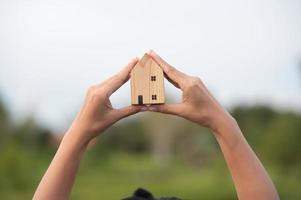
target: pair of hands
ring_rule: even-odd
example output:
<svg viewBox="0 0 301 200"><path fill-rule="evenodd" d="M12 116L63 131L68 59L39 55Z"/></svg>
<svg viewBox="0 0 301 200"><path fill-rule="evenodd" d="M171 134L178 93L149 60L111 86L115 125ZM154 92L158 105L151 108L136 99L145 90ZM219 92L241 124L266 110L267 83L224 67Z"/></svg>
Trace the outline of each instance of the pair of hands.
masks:
<svg viewBox="0 0 301 200"><path fill-rule="evenodd" d="M168 104L145 106L137 106L132 105L118 109L113 108L109 98L116 90L129 80L131 71L139 60L138 58L133 59L129 64L118 73L100 84L89 88L85 101L72 126L81 131L82 135L81 139L82 139L88 142L102 132L108 127L119 120L130 115L143 111L152 111L176 115L212 129L215 131L217 130L221 121L230 116L220 105L209 92L201 80L197 77L190 76L177 70L165 61L153 51L149 51L149 54L159 65L163 69L165 77L176 87L182 91L182 102L175 104Z"/></svg>
<svg viewBox="0 0 301 200"><path fill-rule="evenodd" d="M133 60L122 70L117 74L100 84L91 87L88 92L84 104L62 142L54 158L39 185L33 199L68 199L71 191L80 162L82 156L91 140L102 132L108 127L117 121L125 117L141 111L153 111L177 115L212 129L217 139L233 178L239 199L273 199L278 200L279 196L270 178L254 152L248 144L235 121L220 105L213 97L199 78L187 75L179 71L167 63L154 52L150 51L148 54L158 63L163 70L167 79L176 87L182 90L182 102L175 104L167 104L147 106L129 106L118 109L113 108L109 98L112 93L113 93L128 80L132 69L138 61L138 59Z"/></svg>

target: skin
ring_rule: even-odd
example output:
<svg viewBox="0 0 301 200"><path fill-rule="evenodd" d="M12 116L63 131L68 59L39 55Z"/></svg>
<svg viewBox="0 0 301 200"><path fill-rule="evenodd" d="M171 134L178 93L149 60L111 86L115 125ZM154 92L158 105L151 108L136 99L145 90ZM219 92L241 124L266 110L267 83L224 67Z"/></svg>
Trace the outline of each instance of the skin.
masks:
<svg viewBox="0 0 301 200"><path fill-rule="evenodd" d="M177 104L171 104L153 105L148 107L142 106L129 106L119 109L114 109L111 104L109 99L110 95L114 92L129 79L131 70L139 60L137 58L132 60L124 69L114 76L100 84L92 87L88 90L85 102L70 128L65 135L56 154L41 181L34 195L33 199L38 200L50 200L54 199L61 200L69 199L72 187L82 158L90 141L94 138L99 135L107 128L119 120L123 118L141 111L150 111L176 115L192 121L202 126L210 128L219 144L233 179L239 200L278 200L279 196L269 176L261 163L247 142L235 120L218 102L210 93L200 78L187 75L173 67L166 62L153 51L147 53L158 63L163 70L166 78L176 87L182 90L182 101Z"/></svg>

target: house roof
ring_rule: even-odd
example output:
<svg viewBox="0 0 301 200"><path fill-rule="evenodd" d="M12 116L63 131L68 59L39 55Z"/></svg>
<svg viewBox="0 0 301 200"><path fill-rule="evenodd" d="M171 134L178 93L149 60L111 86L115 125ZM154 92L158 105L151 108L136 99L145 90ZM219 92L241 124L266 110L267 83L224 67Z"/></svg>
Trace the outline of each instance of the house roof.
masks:
<svg viewBox="0 0 301 200"><path fill-rule="evenodd" d="M150 56L148 54L144 54L144 55L136 65L134 68L137 66L141 67L145 67L146 66L150 67L152 65L147 65L148 62L153 62L157 65L156 66L160 67L156 61Z"/></svg>

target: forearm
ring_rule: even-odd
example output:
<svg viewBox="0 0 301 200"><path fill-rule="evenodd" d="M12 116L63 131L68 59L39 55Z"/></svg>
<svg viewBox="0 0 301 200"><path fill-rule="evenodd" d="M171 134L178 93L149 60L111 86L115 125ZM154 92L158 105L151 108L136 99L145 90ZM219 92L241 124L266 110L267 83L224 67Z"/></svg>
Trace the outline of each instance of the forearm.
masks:
<svg viewBox="0 0 301 200"><path fill-rule="evenodd" d="M261 163L247 142L235 120L229 116L225 116L220 119L219 123L220 123L219 127L214 130L216 138L219 144L223 154L232 176L239 199L244 199L242 200L251 199L264 200L279 199L277 192L269 176Z"/></svg>
<svg viewBox="0 0 301 200"><path fill-rule="evenodd" d="M80 161L85 151L87 146L87 142L82 139L79 135L79 130L74 130L70 129L64 137L59 147L57 152L44 176L43 177L34 195L33 199L40 200L50 200L54 199L63 200L68 199L80 164Z"/></svg>
<svg viewBox="0 0 301 200"><path fill-rule="evenodd" d="M131 71L138 61L136 57L122 70L117 74L108 79L102 83L90 87L87 93L84 103L73 124L64 137L57 152L48 169L42 179L36 191L33 199L38 200L61 200L68 199L80 164L80 161L88 145L89 141L101 134L104 130L119 120L123 118L141 111L145 111L146 110L144 106L132 106L132 105L117 109L113 108L109 99L110 95L125 83L129 79Z"/></svg>
<svg viewBox="0 0 301 200"><path fill-rule="evenodd" d="M264 168L248 144L241 132L235 121L222 107L209 91L201 80L197 77L191 76L179 71L165 61L153 51L148 52L152 57L161 67L171 83L182 90L182 102L175 104L167 104L151 106L150 110L165 113L177 115L199 124L210 128L213 130L224 156L234 181L237 192L239 198L244 200L249 199L251 200L256 199L268 200L273 199L279 199L278 195L273 184Z"/></svg>

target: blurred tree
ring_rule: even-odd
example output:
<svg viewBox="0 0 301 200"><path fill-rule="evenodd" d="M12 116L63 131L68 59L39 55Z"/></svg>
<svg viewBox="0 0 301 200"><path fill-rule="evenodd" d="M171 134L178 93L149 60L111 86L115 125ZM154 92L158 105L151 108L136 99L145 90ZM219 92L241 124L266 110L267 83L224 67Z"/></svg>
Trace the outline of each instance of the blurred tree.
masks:
<svg viewBox="0 0 301 200"><path fill-rule="evenodd" d="M301 117L299 114L291 112L284 112L276 111L267 106L259 105L261 106L247 107L240 106L233 109L233 114L249 142L260 158L278 165L282 165L284 167L297 166L295 165L301 166L301 150L300 146L301 136Z"/></svg>
<svg viewBox="0 0 301 200"><path fill-rule="evenodd" d="M38 150L42 148L49 148L49 147L48 143L51 136L51 131L39 125L32 116L27 116L23 121L16 125L13 131L12 138L16 141L24 148L30 149L34 151Z"/></svg>
<svg viewBox="0 0 301 200"><path fill-rule="evenodd" d="M256 106L249 107L245 106L238 106L233 109L231 113L236 120L239 125L241 129L251 146L256 148L258 144L258 140L259 142L266 131L267 127L267 126L278 114L276 111L269 107L264 105L258 105Z"/></svg>
<svg viewBox="0 0 301 200"><path fill-rule="evenodd" d="M145 152L149 150L149 144L150 144L148 136L147 136L145 127L144 127L141 119L137 119L133 120L129 120L127 123L121 122L120 122L111 127L101 136L101 140L97 143L95 148L101 151L105 149L110 149L110 151L126 151L136 153L141 153Z"/></svg>
<svg viewBox="0 0 301 200"><path fill-rule="evenodd" d="M8 111L7 111L3 102L1 98L0 99L0 148L3 146L3 142L4 143L7 136L10 131L10 117Z"/></svg>
<svg viewBox="0 0 301 200"><path fill-rule="evenodd" d="M0 123L1 123L0 125L2 125L6 122L8 121L9 117L8 113L4 105L4 102L3 104L1 97L0 100Z"/></svg>
<svg viewBox="0 0 301 200"><path fill-rule="evenodd" d="M159 113L148 113L145 117L143 121L143 123L146 128L151 141L151 147L150 151L154 159L158 161L160 163L164 164L170 160L172 152L172 147L175 135L175 130L179 129L181 125L180 124L178 118L177 118L173 116L164 115Z"/></svg>
<svg viewBox="0 0 301 200"><path fill-rule="evenodd" d="M301 136L301 116L295 113L288 112L286 113L282 113L275 117L273 121L267 125L267 130L263 137L261 141L258 142L260 146L260 151L263 152L264 158L278 165L281 165L286 168L291 167L298 167L300 170L301 164L301 150L300 146Z"/></svg>
<svg viewBox="0 0 301 200"><path fill-rule="evenodd" d="M208 196L213 197L216 193L209 189L218 183L223 186L232 184L228 176L228 172L215 140L208 130L186 120L177 117L155 113L141 113L142 117L134 117L120 122L109 128L96 145L94 150L86 156L85 172L77 177L84 183L82 187L93 188L108 185L107 180L115 179L116 183L122 179L121 175L112 170L112 166L116 164L116 160L121 160L122 165L117 164L118 169L125 172L127 178L120 182L125 183L131 183L132 177L128 172L129 168L134 168L137 175L136 169L146 169L150 177L156 177L154 171L159 170L161 180L155 183L160 188L166 186L180 188L186 191L182 185L183 179L185 184L190 186L199 184L204 186ZM300 146L301 136L301 114L296 112L278 111L266 105L248 106L243 106L234 107L232 112L251 145L271 174L280 192L283 199L300 199L301 195L299 191L301 175L301 150ZM13 123L5 106L0 99L0 198L5 199L21 199L25 196L30 198L35 187L48 165L54 153L46 148L49 141L50 131L42 127L30 116L18 123ZM157 164L150 160L146 162L148 153L167 166L156 168ZM218 193L215 199L224 199L225 194L234 195L233 188L227 188L224 193ZM111 156L114 152L113 161L104 162L100 165L88 165L103 160L99 157ZM161 176L173 167L172 182ZM205 171L201 176L196 175L202 171ZM191 166L201 166L202 170ZM15 194L20 194L15 198L10 198ZM192 170L190 176L186 169ZM142 181L141 173L137 173ZM149 183L150 179L144 179ZM158 183L164 182L164 186ZM196 199L200 193L196 193ZM1 137L5 135L5 140ZM172 158L176 158L176 163ZM97 178L97 182L92 181ZM183 161L179 164L178 160ZM119 153L119 151L127 153ZM124 187L124 184L119 187Z"/></svg>

